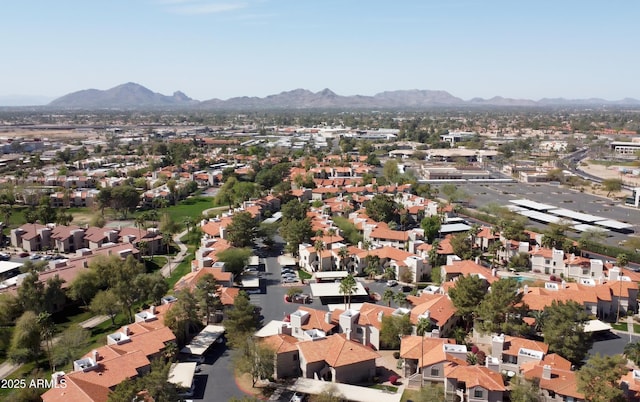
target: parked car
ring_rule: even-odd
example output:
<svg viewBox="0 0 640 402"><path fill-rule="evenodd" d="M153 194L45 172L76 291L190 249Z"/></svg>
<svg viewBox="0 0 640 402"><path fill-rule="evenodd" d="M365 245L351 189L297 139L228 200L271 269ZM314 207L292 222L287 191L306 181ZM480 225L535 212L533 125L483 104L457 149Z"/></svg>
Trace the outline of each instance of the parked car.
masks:
<svg viewBox="0 0 640 402"><path fill-rule="evenodd" d="M38 254L33 254L29 256L29 260L38 260L42 258L42 256Z"/></svg>
<svg viewBox="0 0 640 402"><path fill-rule="evenodd" d="M290 273L296 273L291 269L286 268L281 270L281 274Z"/></svg>
<svg viewBox="0 0 640 402"><path fill-rule="evenodd" d="M386 284L388 287L392 287L397 285L399 283L395 280L388 280Z"/></svg>
<svg viewBox="0 0 640 402"><path fill-rule="evenodd" d="M296 278L291 277L287 277L282 280L283 283L291 283L298 282L298 279Z"/></svg>
<svg viewBox="0 0 640 402"><path fill-rule="evenodd" d="M0 253L0 260L5 261L11 260L10 259L10 255L6 253Z"/></svg>
<svg viewBox="0 0 640 402"><path fill-rule="evenodd" d="M29 256L29 253L27 252L20 252L18 255L18 257L23 258L25 258Z"/></svg>
<svg viewBox="0 0 640 402"><path fill-rule="evenodd" d="M290 402L304 402L306 399L306 394L304 394L300 392L295 392L291 399L290 398Z"/></svg>

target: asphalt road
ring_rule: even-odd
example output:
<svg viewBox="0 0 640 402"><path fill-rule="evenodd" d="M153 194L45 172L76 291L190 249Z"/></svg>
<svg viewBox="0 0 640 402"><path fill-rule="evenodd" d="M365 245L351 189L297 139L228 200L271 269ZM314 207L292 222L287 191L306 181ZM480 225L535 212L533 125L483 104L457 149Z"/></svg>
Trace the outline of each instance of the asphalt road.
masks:
<svg viewBox="0 0 640 402"><path fill-rule="evenodd" d="M562 187L543 183L534 184L514 183L464 183L460 187L472 196L470 202L474 208L479 209L483 206L490 203L496 203L500 205L508 205L510 200L517 199L527 199L553 205L559 208L563 208L629 223L633 225L636 233L640 232L640 211L623 206L616 202L606 198L583 193ZM605 241L609 245L617 245L621 241L627 239L629 235L610 231L609 236ZM530 221L531 225L544 229L546 225Z"/></svg>
<svg viewBox="0 0 640 402"><path fill-rule="evenodd" d="M247 395L239 389L234 381L232 357L234 352L228 349L225 344L216 344L205 356L205 362L200 365L201 371L194 376L195 388L194 394L190 399L196 400L213 401L227 401L234 397L241 399Z"/></svg>

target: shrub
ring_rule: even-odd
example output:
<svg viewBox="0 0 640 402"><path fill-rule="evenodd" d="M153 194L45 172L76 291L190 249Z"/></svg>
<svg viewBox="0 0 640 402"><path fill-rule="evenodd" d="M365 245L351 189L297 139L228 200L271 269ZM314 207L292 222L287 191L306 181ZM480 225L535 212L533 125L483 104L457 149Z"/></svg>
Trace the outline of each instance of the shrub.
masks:
<svg viewBox="0 0 640 402"><path fill-rule="evenodd" d="M399 376L395 375L393 375L389 377L389 382L394 385L397 384L398 380L399 380Z"/></svg>
<svg viewBox="0 0 640 402"><path fill-rule="evenodd" d="M478 347L474 345L474 346L471 347L471 351L473 354L477 354L479 350L479 348Z"/></svg>
<svg viewBox="0 0 640 402"><path fill-rule="evenodd" d="M395 351L393 352L393 356L395 359L399 359L400 357L400 353L399 351Z"/></svg>
<svg viewBox="0 0 640 402"><path fill-rule="evenodd" d="M557 279L555 275L551 275L549 279L549 280L553 282L557 281Z"/></svg>
<svg viewBox="0 0 640 402"><path fill-rule="evenodd" d="M485 364L486 358L486 353L483 351L481 350L477 352L476 357L477 355L478 364L483 365Z"/></svg>

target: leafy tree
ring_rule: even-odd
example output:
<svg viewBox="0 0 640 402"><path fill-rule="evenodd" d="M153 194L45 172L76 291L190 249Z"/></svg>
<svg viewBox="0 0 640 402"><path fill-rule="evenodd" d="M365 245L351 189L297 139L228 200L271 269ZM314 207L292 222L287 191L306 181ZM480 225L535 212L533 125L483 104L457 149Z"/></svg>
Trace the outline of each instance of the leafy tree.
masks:
<svg viewBox="0 0 640 402"><path fill-rule="evenodd" d="M513 278L503 278L493 283L490 288L490 292L485 296L479 305L477 313L478 317L481 322L479 326L484 332L491 333L521 334L527 331L527 325L523 322L522 317L525 316L527 309L526 305L522 305L522 301L523 293L518 291L519 287L518 282Z"/></svg>
<svg viewBox="0 0 640 402"><path fill-rule="evenodd" d="M345 301L346 306L348 299L348 308L351 309L351 295L356 292L357 288L357 284L355 279L352 274L348 274L345 278L340 281L339 289L339 293L343 294Z"/></svg>
<svg viewBox="0 0 640 402"><path fill-rule="evenodd" d="M624 268L628 265L629 261L629 259L627 255L623 253L619 254L618 254L616 258L616 264L619 268L623 269Z"/></svg>
<svg viewBox="0 0 640 402"><path fill-rule="evenodd" d="M514 268L517 271L525 271L530 269L531 265L530 257L527 252L520 252L511 258L508 264L510 268Z"/></svg>
<svg viewBox="0 0 640 402"><path fill-rule="evenodd" d="M472 259L474 256L474 251L473 246L469 237L467 233L460 233L451 237L450 243L455 254L464 260Z"/></svg>
<svg viewBox="0 0 640 402"><path fill-rule="evenodd" d="M588 359L586 363L577 373L577 380L578 390L584 394L586 401L593 402L609 402L622 401L626 400L622 389L619 385L620 377L627 373L626 360L621 355L603 356L597 354Z"/></svg>
<svg viewBox="0 0 640 402"><path fill-rule="evenodd" d="M562 224L550 224L544 234L541 242L543 246L548 248L563 249L564 243L566 239L566 232L568 228L568 225Z"/></svg>
<svg viewBox="0 0 640 402"><path fill-rule="evenodd" d="M84 329L78 325L74 325L63 331L57 339L52 352L52 360L54 366L65 366L73 361L86 350L90 343L90 338L91 334L89 330Z"/></svg>
<svg viewBox="0 0 640 402"><path fill-rule="evenodd" d="M38 316L32 311L25 311L18 319L15 326L8 355L11 360L18 363L25 363L37 359L41 352L41 329L38 320Z"/></svg>
<svg viewBox="0 0 640 402"><path fill-rule="evenodd" d="M17 292L18 301L23 311L31 310L38 313L44 310L44 299L45 287L43 283L39 281L38 276L36 272L29 272L24 278L22 284L18 287Z"/></svg>
<svg viewBox="0 0 640 402"><path fill-rule="evenodd" d="M293 220L283 221L280 231L283 238L287 243L286 250L296 256L298 255L298 248L300 244L308 242L310 240L312 233L312 228L310 220L307 218L300 220Z"/></svg>
<svg viewBox="0 0 640 402"><path fill-rule="evenodd" d="M283 222L290 221L298 221L302 220L306 218L306 214L309 208L309 204L300 202L297 198L283 204L281 208L282 218Z"/></svg>
<svg viewBox="0 0 640 402"><path fill-rule="evenodd" d="M0 294L0 327L5 326L12 325L15 321L23 312L18 298L8 293Z"/></svg>
<svg viewBox="0 0 640 402"><path fill-rule="evenodd" d="M248 263L250 257L253 253L251 249L247 248L230 248L219 253L218 252L218 257L221 262L224 262L224 270L232 273L237 280L239 279L241 274L244 270Z"/></svg>
<svg viewBox="0 0 640 402"><path fill-rule="evenodd" d="M129 255L123 262L116 256L111 257L108 265L110 269L108 273L102 273L108 275L107 282L110 288L118 298L128 316L129 322L133 322L134 320L132 307L138 301L144 300L146 291L138 287L141 282L136 282L137 276L145 273L145 268L143 264L136 260L133 256Z"/></svg>
<svg viewBox="0 0 640 402"><path fill-rule="evenodd" d="M111 200L110 205L114 210L122 215L125 220L130 212L135 210L140 201L140 195L134 187L126 185L118 186L111 189Z"/></svg>
<svg viewBox="0 0 640 402"><path fill-rule="evenodd" d="M542 331L544 335L544 342L549 345L549 351L560 355L575 364L580 363L587 354L592 344L590 334L584 332L584 324L588 319L588 315L579 303L569 300L567 303L552 301L552 304L544 308L545 319L543 323Z"/></svg>
<svg viewBox="0 0 640 402"><path fill-rule="evenodd" d="M519 376L515 376L511 382L511 386L510 397L511 402L540 402L540 391L539 387L535 382L529 381Z"/></svg>
<svg viewBox="0 0 640 402"><path fill-rule="evenodd" d="M609 179L604 179L602 182L603 189L607 191L606 197L609 197L612 192L617 192L621 190L622 188L622 180L615 178L611 178Z"/></svg>
<svg viewBox="0 0 640 402"><path fill-rule="evenodd" d="M50 313L56 312L61 309L65 302L66 298L64 290L63 291L62 286L65 281L56 274L53 278L49 278L46 282L44 294L44 310Z"/></svg>
<svg viewBox="0 0 640 402"><path fill-rule="evenodd" d="M98 274L92 269L81 271L69 286L69 291L68 293L70 298L77 301L82 301L86 308L94 297L98 292L99 288L99 281Z"/></svg>
<svg viewBox="0 0 640 402"><path fill-rule="evenodd" d="M459 191L457 186L452 184L444 184L440 189L440 193L444 195L448 201L449 203L453 203L455 200L459 198Z"/></svg>
<svg viewBox="0 0 640 402"><path fill-rule="evenodd" d="M382 194L377 194L365 204L367 215L372 219L379 222L388 222L396 219L397 215L398 207L395 201L389 196Z"/></svg>
<svg viewBox="0 0 640 402"><path fill-rule="evenodd" d="M179 345L184 345L191 334L199 329L201 325L197 312L197 302L193 294L187 291L179 291L176 296L178 300L174 302L172 308L167 311L164 322L166 326L170 328L176 337L176 340Z"/></svg>
<svg viewBox="0 0 640 402"><path fill-rule="evenodd" d="M397 161L394 159L388 159L385 163L383 167L383 176L387 179L389 183L397 183L400 175Z"/></svg>
<svg viewBox="0 0 640 402"><path fill-rule="evenodd" d="M401 316L397 316L393 315L389 316L383 316L381 324L380 339L381 345L386 349L398 349L400 345L399 336L412 334L412 326L410 320L409 313Z"/></svg>
<svg viewBox="0 0 640 402"><path fill-rule="evenodd" d="M169 291L169 285L163 276L158 272L153 272L155 273L141 274L137 275L134 280L133 287L137 291L139 296L138 300L142 301L146 301L156 305L161 303L161 299Z"/></svg>
<svg viewBox="0 0 640 402"><path fill-rule="evenodd" d="M234 299L234 305L232 309L228 311L225 326L230 337L229 340L230 344L235 347L241 347L247 336L255 331L259 325L260 319L256 311L256 307L250 303L250 299L246 292L240 291L238 296Z"/></svg>
<svg viewBox="0 0 640 402"><path fill-rule="evenodd" d="M147 391L153 400L158 401L176 401L180 400L179 393L179 388L177 385L167 381L170 369L170 362L165 362L161 359L154 359L151 365L151 371L145 375L134 379L127 379L116 386L113 392L109 393L107 401L112 402L127 402L136 400L138 393L143 390Z"/></svg>
<svg viewBox="0 0 640 402"><path fill-rule="evenodd" d="M424 235L427 243L433 243L439 234L441 227L441 218L437 215L431 215L433 216L426 217L420 222L420 226L424 231Z"/></svg>
<svg viewBox="0 0 640 402"><path fill-rule="evenodd" d="M217 293L218 285L214 276L210 274L206 274L197 281L195 288L194 295L198 303L199 312L204 318L207 325L210 323L210 315L215 312L215 310L222 307L219 297L217 297Z"/></svg>
<svg viewBox="0 0 640 402"><path fill-rule="evenodd" d="M95 295L90 304L90 309L93 313L98 314L107 315L111 320L113 326L115 326L115 318L120 311L121 313L122 309L121 302L115 293L111 290L103 290L105 291L100 291Z"/></svg>
<svg viewBox="0 0 640 402"><path fill-rule="evenodd" d="M246 337L240 351L235 356L234 362L236 369L242 373L247 373L251 375L252 381L253 388L258 380L271 377L274 373L275 367L274 363L275 357L275 353L271 348L264 344L257 342L249 337Z"/></svg>
<svg viewBox="0 0 640 402"><path fill-rule="evenodd" d="M252 217L251 212L246 212L235 213L231 222L227 227L227 240L235 247L248 247L252 246L257 234L258 225L256 220Z"/></svg>
<svg viewBox="0 0 640 402"><path fill-rule="evenodd" d="M404 283L412 283L414 278L413 279L413 275L411 271L408 267L400 267L399 272L399 280Z"/></svg>
<svg viewBox="0 0 640 402"><path fill-rule="evenodd" d="M454 287L449 290L449 296L456 309L456 315L460 316L466 322L467 328L470 328L472 324L478 308L486 293L486 286L483 280L479 277L475 275L458 277Z"/></svg>

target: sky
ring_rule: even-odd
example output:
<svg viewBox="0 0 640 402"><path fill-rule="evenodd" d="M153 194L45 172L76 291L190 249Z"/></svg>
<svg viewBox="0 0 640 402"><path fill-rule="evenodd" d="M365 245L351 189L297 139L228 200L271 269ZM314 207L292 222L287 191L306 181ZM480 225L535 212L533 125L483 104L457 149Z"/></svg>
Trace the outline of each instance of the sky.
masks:
<svg viewBox="0 0 640 402"><path fill-rule="evenodd" d="M536 99L547 97L621 99L627 97L640 98L640 34L637 29L640 1L543 0L125 0L10 0L3 2L0 17L0 95L38 95L53 98L85 88L107 89L131 81L168 96L178 90L197 100L243 96L265 96L299 88L317 91L328 88L341 95L372 95L387 90L412 89L444 90L463 99L501 97Z"/></svg>

